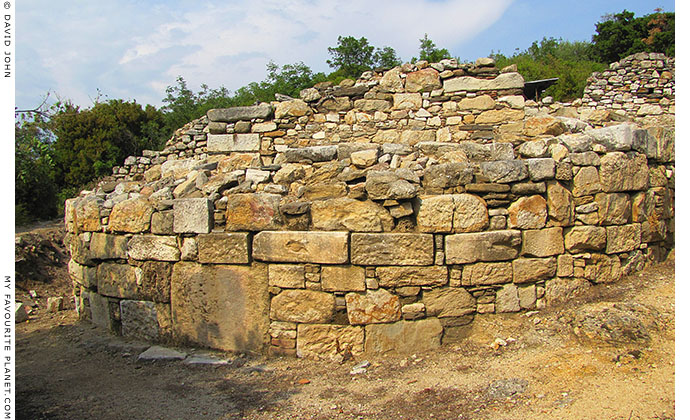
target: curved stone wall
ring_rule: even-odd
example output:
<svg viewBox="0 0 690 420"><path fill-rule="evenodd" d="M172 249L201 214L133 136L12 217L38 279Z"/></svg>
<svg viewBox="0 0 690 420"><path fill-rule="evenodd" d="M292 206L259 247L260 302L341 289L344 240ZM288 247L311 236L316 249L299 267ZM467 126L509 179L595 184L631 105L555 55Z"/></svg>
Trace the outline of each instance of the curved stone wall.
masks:
<svg viewBox="0 0 690 420"><path fill-rule="evenodd" d="M421 351L457 339L476 314L533 310L567 299L590 285L614 280L664 256L673 243L674 209L674 130L661 127L643 130L628 122L597 129L584 120L531 112L520 93L524 79L509 68L499 71L488 58L471 65L459 65L450 59L441 63L408 65L382 73L366 72L360 80L303 90L300 99L215 111L177 131L164 151L129 158L112 178L66 202L67 241L71 254L70 268L82 316L117 333L153 340L172 340L234 351L269 351L273 354L336 358L368 352Z"/></svg>

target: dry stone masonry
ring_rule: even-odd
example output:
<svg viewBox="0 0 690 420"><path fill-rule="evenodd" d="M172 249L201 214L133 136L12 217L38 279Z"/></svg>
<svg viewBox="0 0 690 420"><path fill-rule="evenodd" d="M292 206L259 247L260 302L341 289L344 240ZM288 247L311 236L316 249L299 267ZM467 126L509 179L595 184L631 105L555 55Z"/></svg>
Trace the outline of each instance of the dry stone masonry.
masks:
<svg viewBox="0 0 690 420"><path fill-rule="evenodd" d="M347 80L337 86L325 82L301 92L300 98L231 109L217 109L177 131L164 150L131 157L98 187L66 202L65 221L78 309L82 317L114 332L153 341L172 341L228 350L338 359L370 353L421 351L458 339L476 315L538 309L567 300L592 284L610 282L663 257L673 245L674 211L674 131L672 127L642 127L612 108L610 114L582 119L577 106L526 102L522 94L524 79L513 68L497 69L490 58L472 64L416 62L379 73L367 72L357 81ZM619 65L632 75L629 64L644 67L647 60L627 59Z"/></svg>

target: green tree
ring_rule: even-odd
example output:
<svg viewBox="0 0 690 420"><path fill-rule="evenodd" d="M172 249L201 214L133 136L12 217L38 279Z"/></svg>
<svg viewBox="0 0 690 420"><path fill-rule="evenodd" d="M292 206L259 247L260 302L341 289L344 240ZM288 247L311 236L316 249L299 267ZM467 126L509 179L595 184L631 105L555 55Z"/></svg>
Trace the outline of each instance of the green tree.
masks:
<svg viewBox="0 0 690 420"><path fill-rule="evenodd" d="M392 47L377 48L369 44L368 40L364 37L357 39L351 36L343 37L339 35L337 47L329 47L328 51L332 58L331 60L327 60L328 65L336 70L328 76L330 80L336 80L339 78L357 78L364 72L376 68L391 68L402 63Z"/></svg>
<svg viewBox="0 0 690 420"><path fill-rule="evenodd" d="M424 33L424 38L420 39L419 55L419 60L425 60L431 63L439 62L444 59L451 58L451 56L448 50L444 48L442 49L437 48L435 43L430 39L429 40L428 34ZM411 60L412 63L419 61L414 56Z"/></svg>
<svg viewBox="0 0 690 420"><path fill-rule="evenodd" d="M389 69L397 66L402 64L401 60L398 56L395 50L391 47L387 46L377 50L374 55L374 62L376 68L380 68Z"/></svg>
<svg viewBox="0 0 690 420"><path fill-rule="evenodd" d="M621 59L629 55L639 52L662 52L671 57L675 56L675 13L662 13L660 8L654 13L637 19L632 12L624 10L620 13L603 17L603 21L596 24L596 33L592 38L592 55L593 59L607 64Z"/></svg>

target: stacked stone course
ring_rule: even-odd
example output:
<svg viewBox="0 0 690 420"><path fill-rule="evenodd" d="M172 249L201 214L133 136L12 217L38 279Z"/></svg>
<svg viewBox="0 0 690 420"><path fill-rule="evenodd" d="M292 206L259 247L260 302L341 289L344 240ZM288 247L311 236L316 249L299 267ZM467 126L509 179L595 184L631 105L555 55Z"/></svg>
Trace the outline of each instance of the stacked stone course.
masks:
<svg viewBox="0 0 690 420"><path fill-rule="evenodd" d="M164 150L129 158L110 180L66 202L67 242L80 315L115 332L151 340L172 340L234 351L268 351L272 354L334 358L357 357L366 352L422 351L459 338L476 315L538 309L567 299L592 284L612 281L663 257L674 242L674 130L661 127L644 130L629 122L601 128L570 118L526 111L522 77L510 68L498 70L488 58L471 65L460 65L453 60L402 66L382 73L368 72L339 86L323 84L301 91L301 98L248 107L214 110L178 131Z"/></svg>

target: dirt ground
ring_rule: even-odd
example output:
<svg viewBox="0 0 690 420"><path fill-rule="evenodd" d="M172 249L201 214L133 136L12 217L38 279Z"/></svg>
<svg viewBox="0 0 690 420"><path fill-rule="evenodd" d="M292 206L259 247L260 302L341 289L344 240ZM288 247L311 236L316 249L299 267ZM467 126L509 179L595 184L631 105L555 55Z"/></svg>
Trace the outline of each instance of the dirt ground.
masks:
<svg viewBox="0 0 690 420"><path fill-rule="evenodd" d="M438 351L411 355L389 355L366 358L370 364L363 373L351 374L352 368L364 360L351 360L342 364L299 359L268 359L256 356L224 354L231 363L218 366L193 366L179 362L143 362L136 359L147 345L123 340L79 321L72 309L47 314L45 301L48 296L69 295L70 289L64 268L65 260L58 250L57 256L45 259L52 277L49 282L25 279L17 284L17 297L34 306L29 321L17 325L17 419L252 419L574 419L621 420L675 418L675 382L674 253L666 261L610 285L600 285L563 307L517 314L478 315L467 337ZM38 292L38 298L30 297L29 290Z"/></svg>

